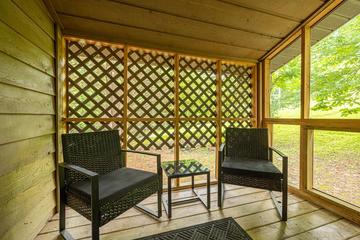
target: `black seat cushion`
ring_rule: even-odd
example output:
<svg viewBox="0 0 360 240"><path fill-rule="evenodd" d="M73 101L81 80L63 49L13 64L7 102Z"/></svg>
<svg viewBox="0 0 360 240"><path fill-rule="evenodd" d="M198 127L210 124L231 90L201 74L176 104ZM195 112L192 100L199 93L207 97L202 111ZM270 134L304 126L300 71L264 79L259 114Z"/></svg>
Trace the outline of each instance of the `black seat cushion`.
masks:
<svg viewBox="0 0 360 240"><path fill-rule="evenodd" d="M157 174L150 172L124 167L116 170L104 175L99 175L99 199L101 202L105 202L119 199L122 196L133 189L146 183L157 180L158 176ZM90 202L91 200L91 180L87 180L83 181L69 185L68 189L69 193L73 193L84 200Z"/></svg>
<svg viewBox="0 0 360 240"><path fill-rule="evenodd" d="M282 173L276 168L272 162L267 160L249 159L242 159L229 157L225 157L224 161L222 164L222 172L226 173L238 175L250 176L257 177L273 179L278 179L282 178Z"/></svg>

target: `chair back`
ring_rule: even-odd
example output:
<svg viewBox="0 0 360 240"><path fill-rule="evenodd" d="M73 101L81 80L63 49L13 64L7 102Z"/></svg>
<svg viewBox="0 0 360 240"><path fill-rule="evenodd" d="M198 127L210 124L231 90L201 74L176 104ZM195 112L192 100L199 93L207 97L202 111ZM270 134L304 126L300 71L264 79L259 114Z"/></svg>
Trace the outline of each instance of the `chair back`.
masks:
<svg viewBox="0 0 360 240"><path fill-rule="evenodd" d="M250 159L269 160L268 147L268 130L265 128L226 128L226 156L233 157L240 160L243 159Z"/></svg>
<svg viewBox="0 0 360 240"><path fill-rule="evenodd" d="M62 139L64 162L82 167L102 175L123 167L124 163L122 162L119 132L118 130L113 130L109 131L82 133L62 134ZM78 173L67 171L65 177L68 182L76 182L84 180L86 178Z"/></svg>

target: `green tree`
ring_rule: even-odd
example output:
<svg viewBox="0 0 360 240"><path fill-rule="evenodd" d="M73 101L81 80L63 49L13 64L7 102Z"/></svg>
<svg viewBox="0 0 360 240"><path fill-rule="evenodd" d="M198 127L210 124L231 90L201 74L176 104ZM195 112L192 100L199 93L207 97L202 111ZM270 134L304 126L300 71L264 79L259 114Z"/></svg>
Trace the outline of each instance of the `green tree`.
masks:
<svg viewBox="0 0 360 240"><path fill-rule="evenodd" d="M342 116L346 116L360 112L360 14L311 47L311 98L314 103L312 110L331 110L338 107ZM300 60L300 56L297 56L272 74L272 93L271 106L272 112L276 114L280 109L292 107L295 108L299 106L300 102ZM276 94L279 90L281 94Z"/></svg>

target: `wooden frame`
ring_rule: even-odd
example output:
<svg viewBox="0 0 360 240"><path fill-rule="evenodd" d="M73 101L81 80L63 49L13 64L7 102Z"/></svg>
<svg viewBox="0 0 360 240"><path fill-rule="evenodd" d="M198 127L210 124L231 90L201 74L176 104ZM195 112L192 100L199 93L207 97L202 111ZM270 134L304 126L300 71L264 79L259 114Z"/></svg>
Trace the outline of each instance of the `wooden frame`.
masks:
<svg viewBox="0 0 360 240"><path fill-rule="evenodd" d="M310 66L311 36L310 27L306 24L301 31L301 111L300 116L301 120L308 119L310 115ZM312 154L310 154L311 146L313 145L312 138L312 131L308 131L305 127L301 125L300 128L300 190L308 189L308 181L309 176L312 176Z"/></svg>
<svg viewBox="0 0 360 240"><path fill-rule="evenodd" d="M311 119L309 114L310 110L310 71L311 67L310 63L311 43L311 27L313 26L337 8L344 0L334 0L328 2L305 21L287 37L260 59L262 67L262 79L260 88L262 89L262 109L261 114L263 127L268 127L272 136L272 124L295 125L300 126L300 184L299 189L291 186L288 187L292 193L297 194L306 199L315 202L324 207L338 214L355 222L360 223L360 208L347 203L346 202L321 192L313 188L312 177L313 179L313 152L314 130L328 130L354 132L360 132L360 119ZM270 77L269 64L272 58L273 58L293 42L297 37L301 37L301 113L300 118L295 119L285 118L270 118Z"/></svg>

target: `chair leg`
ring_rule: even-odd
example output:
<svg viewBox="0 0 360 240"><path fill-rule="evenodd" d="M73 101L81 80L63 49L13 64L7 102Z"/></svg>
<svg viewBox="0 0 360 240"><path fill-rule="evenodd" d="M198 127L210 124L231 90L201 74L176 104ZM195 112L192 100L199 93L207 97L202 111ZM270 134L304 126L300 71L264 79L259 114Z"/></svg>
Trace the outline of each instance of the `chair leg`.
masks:
<svg viewBox="0 0 360 240"><path fill-rule="evenodd" d="M74 239L66 229L66 223L65 204L64 200L65 196L64 195L65 193L61 191L60 192L60 201L59 218L59 232L62 238L66 240L74 240Z"/></svg>
<svg viewBox="0 0 360 240"><path fill-rule="evenodd" d="M287 184L284 184L284 185L282 193L282 221L287 221L287 215L288 199L288 189Z"/></svg>
<svg viewBox="0 0 360 240"><path fill-rule="evenodd" d="M59 232L62 238L66 240L73 240L72 236L67 232L66 227L66 221L65 223L66 218L65 209L64 197L64 192L60 191L60 201L59 218Z"/></svg>
<svg viewBox="0 0 360 240"><path fill-rule="evenodd" d="M92 214L91 218L92 226L91 224L92 230L92 240L99 240L99 235L100 235L99 231L100 225L100 219L99 206L96 204L92 204Z"/></svg>
<svg viewBox="0 0 360 240"><path fill-rule="evenodd" d="M218 207L221 208L222 206L222 185L220 179L218 179Z"/></svg>
<svg viewBox="0 0 360 240"><path fill-rule="evenodd" d="M157 213L151 209L150 209L143 205L139 204L136 205L135 208L142 212L151 216L151 217L160 218L162 217L162 189L161 189L157 191L157 206L158 208Z"/></svg>
<svg viewBox="0 0 360 240"><path fill-rule="evenodd" d="M62 238L66 240L73 240L72 236L67 232L66 227L66 221L65 202L65 193L64 174L64 170L63 168L59 168L59 173L60 195L60 199L59 218L59 232Z"/></svg>
<svg viewBox="0 0 360 240"><path fill-rule="evenodd" d="M162 215L162 189L157 192L158 210L158 217L159 219Z"/></svg>
<svg viewBox="0 0 360 240"><path fill-rule="evenodd" d="M224 207L223 206L225 191L225 185L223 183L219 182L218 183L218 207L220 208Z"/></svg>
<svg viewBox="0 0 360 240"><path fill-rule="evenodd" d="M99 231L99 224L95 222L92 222L92 240L98 240L100 239L99 234L100 236Z"/></svg>
<svg viewBox="0 0 360 240"><path fill-rule="evenodd" d="M287 219L287 190L283 189L282 194L282 199L281 204L280 206L280 201L278 201L273 193L273 191L270 191L270 195L273 202L277 211L280 216L282 221L286 221Z"/></svg>
<svg viewBox="0 0 360 240"><path fill-rule="evenodd" d="M65 221L66 217L65 212L65 204L63 200L63 197L65 197L61 195L63 195L60 191L60 201L59 218L60 218L59 225L59 230L61 233L64 229L65 231Z"/></svg>

